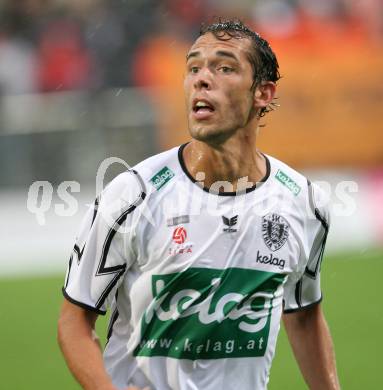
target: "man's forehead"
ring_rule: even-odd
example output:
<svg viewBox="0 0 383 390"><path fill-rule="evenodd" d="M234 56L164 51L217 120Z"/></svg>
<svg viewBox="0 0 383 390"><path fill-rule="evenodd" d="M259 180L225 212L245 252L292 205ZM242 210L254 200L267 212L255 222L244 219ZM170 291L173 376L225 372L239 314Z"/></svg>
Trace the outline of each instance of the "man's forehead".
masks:
<svg viewBox="0 0 383 390"><path fill-rule="evenodd" d="M251 43L249 38L245 37L231 37L227 34L222 35L221 39L219 39L211 33L206 33L198 38L190 48L189 53L196 52L203 50L217 50L221 49L232 50L238 52L244 51L245 53L249 52Z"/></svg>

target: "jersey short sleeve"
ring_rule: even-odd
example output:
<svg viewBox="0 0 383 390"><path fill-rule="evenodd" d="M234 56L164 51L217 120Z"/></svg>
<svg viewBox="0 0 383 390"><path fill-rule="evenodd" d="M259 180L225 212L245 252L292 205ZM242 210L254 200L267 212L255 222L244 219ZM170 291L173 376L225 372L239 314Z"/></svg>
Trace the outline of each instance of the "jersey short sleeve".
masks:
<svg viewBox="0 0 383 390"><path fill-rule="evenodd" d="M305 225L305 237L302 237L302 246L306 244L306 248L301 247L301 257L300 262L304 265L299 278L292 277L288 279L285 286L284 299L284 312L287 313L303 309L320 302L322 298L320 283L320 271L329 229L329 216L328 197L319 187L308 182L309 208L313 215L307 221Z"/></svg>
<svg viewBox="0 0 383 390"><path fill-rule="evenodd" d="M133 171L127 171L119 176L108 185L85 215L70 258L63 290L65 298L77 305L104 315L126 271L135 260L134 241L134 215L135 211L145 197L143 185L137 173Z"/></svg>

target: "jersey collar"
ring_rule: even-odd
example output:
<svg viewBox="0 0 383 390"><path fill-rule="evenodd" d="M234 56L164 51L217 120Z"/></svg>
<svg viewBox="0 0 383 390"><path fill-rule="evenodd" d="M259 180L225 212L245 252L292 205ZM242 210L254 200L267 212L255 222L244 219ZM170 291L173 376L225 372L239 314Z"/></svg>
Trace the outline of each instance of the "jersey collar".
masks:
<svg viewBox="0 0 383 390"><path fill-rule="evenodd" d="M266 155L262 153L265 159L266 163L266 173L262 180L253 185L252 187L248 188L244 191L234 192L236 191L228 192L216 192L212 191L207 187L201 186L197 180L193 177L187 169L183 156L183 151L188 143L184 143L179 147L178 152L178 159L181 167L185 175L194 183L200 188L206 192L216 195L221 196L233 196L240 195L251 192L260 187L264 183L266 182L270 175L271 168L269 159Z"/></svg>

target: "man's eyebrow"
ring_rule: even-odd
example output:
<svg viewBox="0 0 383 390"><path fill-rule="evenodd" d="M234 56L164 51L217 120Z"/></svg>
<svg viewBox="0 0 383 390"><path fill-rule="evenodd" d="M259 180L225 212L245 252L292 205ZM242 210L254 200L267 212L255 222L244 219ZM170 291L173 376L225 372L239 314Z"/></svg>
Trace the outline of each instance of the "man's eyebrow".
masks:
<svg viewBox="0 0 383 390"><path fill-rule="evenodd" d="M214 54L220 57L225 57L233 59L239 62L239 60L236 55L229 51L221 50L219 50ZM191 58L198 57L202 54L198 51L192 51L186 55L186 61L187 61Z"/></svg>
<svg viewBox="0 0 383 390"><path fill-rule="evenodd" d="M239 60L236 55L229 51L225 51L221 50L216 52L216 55L222 57L226 57L236 60L238 63L239 61Z"/></svg>
<svg viewBox="0 0 383 390"><path fill-rule="evenodd" d="M195 57L196 57L200 56L200 52L198 51L191 51L193 52L189 52L186 56L186 60L187 62L190 58Z"/></svg>

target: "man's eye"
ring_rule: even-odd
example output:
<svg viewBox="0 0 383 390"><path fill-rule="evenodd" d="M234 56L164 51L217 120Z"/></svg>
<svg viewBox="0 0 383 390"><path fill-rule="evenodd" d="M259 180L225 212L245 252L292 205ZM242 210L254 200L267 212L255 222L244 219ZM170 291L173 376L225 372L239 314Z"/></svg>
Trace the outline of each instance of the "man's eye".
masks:
<svg viewBox="0 0 383 390"><path fill-rule="evenodd" d="M193 74L198 73L199 69L197 66L193 66L191 67L190 68L190 73L195 73Z"/></svg>
<svg viewBox="0 0 383 390"><path fill-rule="evenodd" d="M218 69L223 73L231 73L233 70L233 68L226 66L222 66Z"/></svg>

